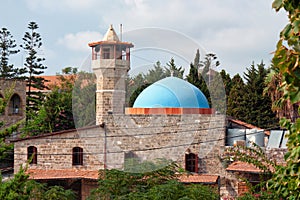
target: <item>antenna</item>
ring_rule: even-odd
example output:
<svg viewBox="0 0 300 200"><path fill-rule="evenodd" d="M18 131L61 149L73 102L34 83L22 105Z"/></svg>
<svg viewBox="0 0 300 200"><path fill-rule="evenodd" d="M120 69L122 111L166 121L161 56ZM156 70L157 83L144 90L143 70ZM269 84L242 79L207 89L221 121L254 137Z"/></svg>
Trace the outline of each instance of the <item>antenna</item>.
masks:
<svg viewBox="0 0 300 200"><path fill-rule="evenodd" d="M122 24L120 24L120 41L122 41Z"/></svg>

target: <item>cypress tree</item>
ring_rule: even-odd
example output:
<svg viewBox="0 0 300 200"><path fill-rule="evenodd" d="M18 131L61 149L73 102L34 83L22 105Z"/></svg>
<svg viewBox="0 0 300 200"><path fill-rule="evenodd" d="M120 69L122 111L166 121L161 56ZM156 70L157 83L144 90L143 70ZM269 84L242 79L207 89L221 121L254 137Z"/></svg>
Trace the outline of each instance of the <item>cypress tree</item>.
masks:
<svg viewBox="0 0 300 200"><path fill-rule="evenodd" d="M227 115L233 117L237 119L243 120L245 117L245 107L247 106L244 100L244 97L245 85L242 79L239 74L236 74L232 79L232 87L229 93L228 99L227 110Z"/></svg>
<svg viewBox="0 0 300 200"><path fill-rule="evenodd" d="M202 83L199 78L198 74L198 70L195 66L195 65L191 63L190 65L190 69L189 73L186 78L187 81L195 86L200 89L201 87L201 83Z"/></svg>

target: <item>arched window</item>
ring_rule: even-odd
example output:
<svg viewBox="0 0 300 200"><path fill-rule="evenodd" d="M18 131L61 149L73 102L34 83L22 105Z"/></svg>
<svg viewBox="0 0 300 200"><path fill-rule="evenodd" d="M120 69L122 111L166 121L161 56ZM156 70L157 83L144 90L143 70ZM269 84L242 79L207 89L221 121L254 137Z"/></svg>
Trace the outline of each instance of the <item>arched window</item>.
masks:
<svg viewBox="0 0 300 200"><path fill-rule="evenodd" d="M74 147L72 151L72 164L75 165L83 165L83 149L79 147Z"/></svg>
<svg viewBox="0 0 300 200"><path fill-rule="evenodd" d="M197 173L198 171L198 158L197 154L191 153L187 153L189 154L185 154L185 169L190 172L194 172Z"/></svg>
<svg viewBox="0 0 300 200"><path fill-rule="evenodd" d="M11 97L9 105L9 114L20 114L21 102L20 96L16 94L15 94Z"/></svg>
<svg viewBox="0 0 300 200"><path fill-rule="evenodd" d="M34 146L29 146L27 149L27 159L30 161L29 164L37 164L37 148Z"/></svg>

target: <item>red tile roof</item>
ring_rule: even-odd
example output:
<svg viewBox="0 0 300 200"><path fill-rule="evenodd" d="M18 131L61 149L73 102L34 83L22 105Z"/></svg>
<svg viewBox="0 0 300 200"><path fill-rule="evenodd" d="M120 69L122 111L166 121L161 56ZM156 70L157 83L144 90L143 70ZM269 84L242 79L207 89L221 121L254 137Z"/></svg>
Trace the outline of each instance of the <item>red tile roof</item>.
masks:
<svg viewBox="0 0 300 200"><path fill-rule="evenodd" d="M88 170L68 169L61 169L57 170L51 169L52 170L36 169L29 169L25 172L30 175L30 179L40 180L45 179L59 179L78 178L93 179L97 180L98 178L98 171L96 170Z"/></svg>
<svg viewBox="0 0 300 200"><path fill-rule="evenodd" d="M43 92L47 92L51 91L51 87L53 86L60 85L61 80L60 79L60 75L48 75L46 76L38 76L36 77L44 78L45 80L45 86L46 86L50 89L45 89L41 91ZM71 77L76 75L62 75L65 77ZM31 88L32 91L37 91L39 90L35 88ZM27 89L28 91L28 88Z"/></svg>
<svg viewBox="0 0 300 200"><path fill-rule="evenodd" d="M97 180L98 178L98 171L96 170L89 170L67 169L52 169L48 170L42 169L29 169L25 172L30 175L30 179L38 180L53 179L66 179L77 178L92 179ZM218 175L198 174L192 174L190 175L182 175L179 177L179 181L185 183L199 183L216 184L218 181L219 176Z"/></svg>
<svg viewBox="0 0 300 200"><path fill-rule="evenodd" d="M226 170L231 171L243 172L256 173L262 173L263 171L252 164L240 161L236 161L232 163L226 168ZM274 168L270 166L270 170L273 171L274 169Z"/></svg>
<svg viewBox="0 0 300 200"><path fill-rule="evenodd" d="M94 129L102 127L102 125L94 125L92 126L88 126L80 128L64 130L56 132L47 133L33 136L29 136L22 138L14 138L9 140L11 143L12 141L12 143L21 141L26 140L41 138L50 136L63 134L77 131L81 131L85 130Z"/></svg>
<svg viewBox="0 0 300 200"><path fill-rule="evenodd" d="M179 177L179 181L185 183L200 183L215 184L217 183L219 176L217 175L200 174L192 174L190 175L182 175Z"/></svg>
<svg viewBox="0 0 300 200"><path fill-rule="evenodd" d="M231 118L228 118L228 122L229 121L244 127L248 129L252 129L263 130L263 129L248 123L244 122L243 121ZM264 131L266 135L270 135L270 131Z"/></svg>

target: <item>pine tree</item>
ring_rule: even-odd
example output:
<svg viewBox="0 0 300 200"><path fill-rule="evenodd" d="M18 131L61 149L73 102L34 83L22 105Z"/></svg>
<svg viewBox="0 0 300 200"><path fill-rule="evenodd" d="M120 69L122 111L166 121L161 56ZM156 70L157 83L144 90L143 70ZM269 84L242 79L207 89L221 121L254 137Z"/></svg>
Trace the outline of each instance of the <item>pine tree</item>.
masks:
<svg viewBox="0 0 300 200"><path fill-rule="evenodd" d="M27 53L27 55L25 63L26 71L28 75L26 78L28 91L27 92L27 100L26 104L27 108L27 117L30 118L30 113L37 111L40 103L44 97L43 93L40 91L46 88L45 83L45 79L41 77L36 77L42 74L47 67L42 64L45 58L39 57L38 53L41 49L42 43L41 41L42 39L40 35L36 30L39 28L36 22L29 22L28 27L29 31L25 33L23 39L23 43L21 46Z"/></svg>
<svg viewBox="0 0 300 200"><path fill-rule="evenodd" d="M228 99L227 110L227 115L233 117L237 119L243 120L245 117L245 106L247 106L244 100L244 96L245 86L243 81L239 74L236 74L232 79L232 87L229 93Z"/></svg>
<svg viewBox="0 0 300 200"><path fill-rule="evenodd" d="M167 76L165 72L163 67L162 67L160 62L158 60L154 66L153 66L154 68L149 70L147 74L144 76L145 80L148 84L151 84L164 78Z"/></svg>
<svg viewBox="0 0 300 200"><path fill-rule="evenodd" d="M264 90L266 87L265 81L268 71L268 70L264 68L264 63L262 62L257 65L257 69L253 63L250 68L247 68L244 74L244 78L246 82L244 97L245 101L247 101L247 107L246 115L244 121L262 128L266 128L275 127L279 124L275 114L272 110L272 102L269 96L264 95Z"/></svg>
<svg viewBox="0 0 300 200"><path fill-rule="evenodd" d="M174 58L171 58L171 59L167 64L168 67L165 67L165 76L168 77L172 76L177 77L182 79L183 77L184 69L181 67L178 68L175 63L175 62Z"/></svg>
<svg viewBox="0 0 300 200"><path fill-rule="evenodd" d="M20 51L19 50L15 48L17 47L16 43L11 34L10 31L3 27L0 31L0 51L1 55L0 60L0 78L9 79L11 79L17 77L19 73L19 69L14 67L14 65L13 64L9 64L9 56L12 55L16 54Z"/></svg>
<svg viewBox="0 0 300 200"><path fill-rule="evenodd" d="M226 95L228 98L231 89L232 87L232 83L231 79L230 74L226 73L227 72L223 69L224 70L221 70L220 74L223 81L225 90L226 91Z"/></svg>

